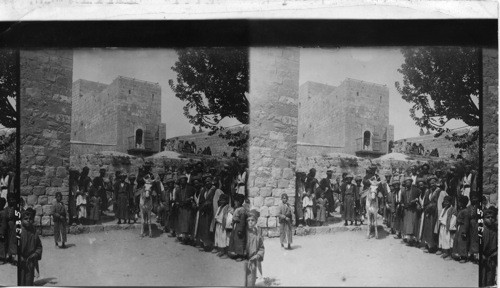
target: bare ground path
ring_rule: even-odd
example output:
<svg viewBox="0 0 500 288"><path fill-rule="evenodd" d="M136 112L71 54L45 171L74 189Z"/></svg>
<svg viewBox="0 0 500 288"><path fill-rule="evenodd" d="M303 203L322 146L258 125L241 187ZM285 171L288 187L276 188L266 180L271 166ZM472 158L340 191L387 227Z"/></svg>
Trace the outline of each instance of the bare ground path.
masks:
<svg viewBox="0 0 500 288"><path fill-rule="evenodd" d="M265 239L266 254L263 269L264 277L275 280L275 285L288 286L394 286L398 287L413 286L427 287L432 286L463 287L478 287L478 265L470 263L461 264L455 261L446 261L436 255L423 253L420 249L406 246L384 231L379 233L380 239L366 239L366 230L361 231L349 231L323 235L295 237L291 250L281 249L279 238Z"/></svg>

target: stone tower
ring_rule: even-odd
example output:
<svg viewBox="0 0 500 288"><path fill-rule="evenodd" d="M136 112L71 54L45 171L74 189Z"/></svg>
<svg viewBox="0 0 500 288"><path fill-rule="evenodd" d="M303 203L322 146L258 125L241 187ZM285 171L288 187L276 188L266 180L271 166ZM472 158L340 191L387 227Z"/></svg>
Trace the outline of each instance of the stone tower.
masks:
<svg viewBox="0 0 500 288"><path fill-rule="evenodd" d="M383 85L347 78L338 87L314 82L307 82L301 85L299 95L299 104L298 137L299 153L316 154L338 152L361 156L375 157L388 153L388 148L394 137L393 125L389 125L389 91L386 85Z"/></svg>
<svg viewBox="0 0 500 288"><path fill-rule="evenodd" d="M79 79L73 83L72 102L71 140L85 143L113 145L113 150L126 153L132 149L145 150L155 152L159 152L161 139L166 138L166 125L161 122L161 87L156 83L119 76L110 85Z"/></svg>

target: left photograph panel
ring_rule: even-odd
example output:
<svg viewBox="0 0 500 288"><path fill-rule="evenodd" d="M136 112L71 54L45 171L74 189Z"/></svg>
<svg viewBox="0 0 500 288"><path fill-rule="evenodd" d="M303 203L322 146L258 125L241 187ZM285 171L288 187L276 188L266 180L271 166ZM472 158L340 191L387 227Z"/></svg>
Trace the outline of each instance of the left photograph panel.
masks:
<svg viewBox="0 0 500 288"><path fill-rule="evenodd" d="M14 50L0 49L0 286L13 286L17 285L17 266L18 261L17 252L17 244L16 223L19 218L19 192L16 175L19 175L18 170L17 160L18 114L17 103L19 76L19 71L18 52Z"/></svg>
<svg viewBox="0 0 500 288"><path fill-rule="evenodd" d="M43 253L29 258L33 264L20 272L25 285L50 286L104 286L108 285L189 286L241 286L245 285L244 239L240 239L246 222L236 220L249 205L247 186L249 122L248 84L249 74L248 48L118 49L20 50L21 104L21 196L26 210L33 211L33 241L23 247L34 253L43 246Z"/></svg>

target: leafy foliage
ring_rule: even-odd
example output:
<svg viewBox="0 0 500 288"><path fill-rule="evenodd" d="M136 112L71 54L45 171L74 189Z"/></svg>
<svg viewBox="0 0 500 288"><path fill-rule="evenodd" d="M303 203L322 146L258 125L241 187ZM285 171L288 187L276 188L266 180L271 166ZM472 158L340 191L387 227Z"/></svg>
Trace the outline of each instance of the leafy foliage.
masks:
<svg viewBox="0 0 500 288"><path fill-rule="evenodd" d="M480 66L480 49L468 47L420 47L418 48L401 48L405 61L398 70L403 76L403 83L396 82L395 85L404 100L414 105L410 109L410 115L418 126L437 132L436 137L440 136L445 132L450 132L445 126L451 119L460 120L470 126L479 126L481 120L478 104L481 83ZM458 141L457 148L465 148L478 140L479 134L477 130L466 135L453 134L445 138L454 141Z"/></svg>
<svg viewBox="0 0 500 288"><path fill-rule="evenodd" d="M249 102L246 95L249 91L249 61L247 48L188 48L176 50L179 58L172 68L177 74L177 80L169 80L169 84L178 99L186 102L183 110L190 123L210 130L209 136L225 129L219 123L226 118L233 118L244 124L249 124ZM229 145L240 148L245 145L248 140L248 133L232 133L228 131L221 133L218 136L231 140Z"/></svg>
<svg viewBox="0 0 500 288"><path fill-rule="evenodd" d="M8 128L15 128L17 125L17 112L9 100L15 100L17 96L18 73L17 52L13 50L4 50L0 50L0 124Z"/></svg>

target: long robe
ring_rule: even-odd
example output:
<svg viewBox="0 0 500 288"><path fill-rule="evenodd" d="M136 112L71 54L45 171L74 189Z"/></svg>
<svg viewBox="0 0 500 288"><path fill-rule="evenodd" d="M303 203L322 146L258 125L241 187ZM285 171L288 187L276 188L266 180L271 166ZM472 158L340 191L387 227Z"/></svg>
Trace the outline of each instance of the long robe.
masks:
<svg viewBox="0 0 500 288"><path fill-rule="evenodd" d="M4 236L0 238L0 259L4 259L6 258L8 243L7 231L8 231L7 211L4 209L0 211L0 236Z"/></svg>
<svg viewBox="0 0 500 288"><path fill-rule="evenodd" d="M214 236L213 232L210 231L210 227L212 222L214 213L213 212L213 197L214 197L216 189L214 185L213 187L209 189L203 188L201 194L199 204L200 218L199 216L198 232L197 230L198 237L203 244L208 247L213 246Z"/></svg>
<svg viewBox="0 0 500 288"><path fill-rule="evenodd" d="M246 239L246 213L245 208L239 207L234 210L233 217L233 221L232 226L233 228L231 232L229 246L227 251L234 255L239 255L243 256L244 254Z"/></svg>
<svg viewBox="0 0 500 288"><path fill-rule="evenodd" d="M433 248L437 246L436 236L435 229L436 224L438 215L437 204L437 200L441 190L440 188L436 188L433 192L431 187L431 189L427 189L424 198L424 210L423 215L424 219L422 231L422 240L430 247L428 248Z"/></svg>
<svg viewBox="0 0 500 288"><path fill-rule="evenodd" d="M320 198L316 200L317 210L318 208L317 213L316 220L320 222L325 222L327 218L327 214L328 200L325 198Z"/></svg>
<svg viewBox="0 0 500 288"><path fill-rule="evenodd" d="M356 198L357 186L350 184L351 185L344 184L341 188L342 193L343 205L343 219L347 221L354 221L355 219L355 202Z"/></svg>
<svg viewBox="0 0 500 288"><path fill-rule="evenodd" d="M393 228L398 232L402 232L404 228L404 210L402 206L402 199L403 191L400 189L396 191L394 191L394 200L395 210L393 214Z"/></svg>
<svg viewBox="0 0 500 288"><path fill-rule="evenodd" d="M299 180L300 181L296 181L297 185L296 189L295 206L296 219L298 220L302 220L304 219L303 202L302 203L303 196L305 192L305 184L304 182Z"/></svg>
<svg viewBox="0 0 500 288"><path fill-rule="evenodd" d="M476 212L476 207L473 205L471 205L467 207L469 212L470 218L470 231L469 235L470 235L469 247L469 251L471 254L478 253L479 253L479 245L478 224L478 216Z"/></svg>
<svg viewBox="0 0 500 288"><path fill-rule="evenodd" d="M480 275L482 282L482 286L494 286L496 281L495 281L497 270L498 262L497 257L499 256L493 254L497 254L498 250L498 240L497 229L491 229L485 225L483 232L483 241L484 241L482 254L483 252L482 262L480 266ZM490 261L490 256L494 257L495 261Z"/></svg>
<svg viewBox="0 0 500 288"><path fill-rule="evenodd" d="M393 192L389 190L387 194L385 203L386 203L385 216L387 223L387 227L393 229L393 223L394 217L393 219L393 214L395 210L395 199L394 194Z"/></svg>
<svg viewBox="0 0 500 288"><path fill-rule="evenodd" d="M282 202L279 206L279 212L278 216L280 227L280 242L285 245L287 244L291 244L292 242L292 237L293 233L292 226L292 210L289 204L288 203L284 204ZM323 207L323 212L325 212L327 208Z"/></svg>
<svg viewBox="0 0 500 288"><path fill-rule="evenodd" d="M21 286L33 286L35 268L38 267L38 261L41 260L42 254L42 245L39 237L37 233L34 228L30 229L23 227L21 233L21 242L19 259L18 268L20 271L20 276L21 276L19 284ZM27 258L32 255L34 256L32 261L27 261Z"/></svg>
<svg viewBox="0 0 500 288"><path fill-rule="evenodd" d="M130 192L130 188L128 183L123 183L123 187L121 183L117 183L116 187L115 188L115 194L117 206L116 209L116 213L115 217L121 219L129 219L129 198L131 198Z"/></svg>
<svg viewBox="0 0 500 288"><path fill-rule="evenodd" d="M100 176L94 178L93 183L94 188L95 186L96 192L96 196L100 198L100 211L104 211L107 210L108 206L108 202L106 190L106 186L104 182L104 178Z"/></svg>
<svg viewBox="0 0 500 288"><path fill-rule="evenodd" d="M413 186L410 189L406 188L402 196L402 202L404 203L405 207L403 226L403 230L402 233L406 235L412 235L417 236L415 231L418 231L418 224L417 205L414 201L420 196L420 191L417 187Z"/></svg>
<svg viewBox="0 0 500 288"><path fill-rule="evenodd" d="M15 223L17 219L15 215L15 208L13 207L9 207L5 208L7 214L8 228L7 232L8 238L8 244L7 254L10 255L17 255L17 244L16 231L16 227Z"/></svg>
<svg viewBox="0 0 500 288"><path fill-rule="evenodd" d="M56 202L51 208L51 213L53 218L54 226L54 236L55 242L67 242L67 232L66 228L67 218L67 211L63 203L59 202Z"/></svg>
<svg viewBox="0 0 500 288"><path fill-rule="evenodd" d="M247 287L251 287L255 286L257 270L262 274L262 267L261 263L264 259L265 250L264 245L264 240L259 229L255 227L253 228L247 228L247 240L245 252L246 258L249 259L257 255L256 259L252 261L248 261L247 265L245 265L246 276L245 283Z"/></svg>
<svg viewBox="0 0 500 288"><path fill-rule="evenodd" d="M176 230L176 233L181 234L190 234L194 228L192 228L193 222L193 197L195 192L195 188L189 184L184 187L181 187L177 190L176 201L178 204L178 218Z"/></svg>
<svg viewBox="0 0 500 288"><path fill-rule="evenodd" d="M453 253L457 254L462 257L468 257L468 241L470 238L469 234L470 224L470 212L466 208L459 211L458 213L456 222L457 226L457 230L455 234L453 249ZM462 236L463 233L465 236L465 240Z"/></svg>

